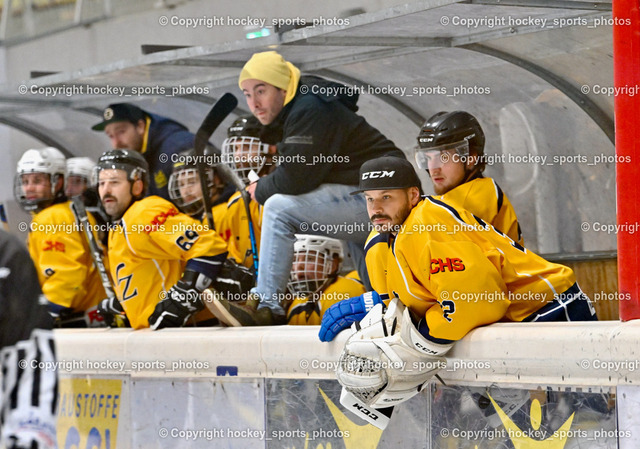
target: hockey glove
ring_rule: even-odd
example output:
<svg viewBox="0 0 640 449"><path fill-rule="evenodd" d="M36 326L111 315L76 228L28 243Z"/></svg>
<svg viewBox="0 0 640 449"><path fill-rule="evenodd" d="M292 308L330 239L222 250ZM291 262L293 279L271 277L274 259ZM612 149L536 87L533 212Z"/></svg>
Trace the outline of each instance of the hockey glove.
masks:
<svg viewBox="0 0 640 449"><path fill-rule="evenodd" d="M200 295L204 289L208 287L212 281L209 277L195 271L190 270L186 270L181 279L172 288L167 291L165 296L156 306L154 311L149 318L149 324L151 328L155 330L170 327L181 327L185 325L190 317L204 308Z"/></svg>
<svg viewBox="0 0 640 449"><path fill-rule="evenodd" d="M388 311L383 316L375 309L360 323L362 327L353 334L346 343L336 370L338 381L345 389L364 404L376 408L388 407L405 401L416 395L435 373L446 366L446 360L443 356L451 346L434 344L421 335L413 323L408 309L390 304Z"/></svg>
<svg viewBox="0 0 640 449"><path fill-rule="evenodd" d="M319 333L320 340L327 342L333 340L338 333L347 328L354 322L362 320L369 311L377 304L384 304L378 292L372 291L359 296L347 299L339 302L333 305L327 310L323 316Z"/></svg>
<svg viewBox="0 0 640 449"><path fill-rule="evenodd" d="M250 270L243 266L236 263L233 259L227 258L223 264L216 278L213 282L212 287L217 291L223 294L224 298L228 300L234 300L247 299L247 294L255 285L255 276Z"/></svg>
<svg viewBox="0 0 640 449"><path fill-rule="evenodd" d="M119 300L115 297L103 299L97 306L97 311L104 319L105 324L110 327L116 327L115 322L116 316L125 317L125 313Z"/></svg>

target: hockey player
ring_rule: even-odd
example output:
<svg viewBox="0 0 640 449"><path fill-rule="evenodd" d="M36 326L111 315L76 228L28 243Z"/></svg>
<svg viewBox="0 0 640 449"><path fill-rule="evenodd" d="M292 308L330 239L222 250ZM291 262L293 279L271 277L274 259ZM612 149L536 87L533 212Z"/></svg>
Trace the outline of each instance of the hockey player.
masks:
<svg viewBox="0 0 640 449"><path fill-rule="evenodd" d="M200 295L216 276L227 253L225 243L217 234L198 221L178 211L172 203L157 196L144 197L149 181L148 165L140 153L130 150L113 150L102 154L97 165L98 189L100 197L106 211L115 223L109 235L110 268L118 301L103 300L100 313L116 315L124 311L134 329L150 327L154 329L184 326L192 316L204 308Z"/></svg>
<svg viewBox="0 0 640 449"><path fill-rule="evenodd" d="M368 296L353 298L333 306L323 317L320 333L321 340L328 341L354 321L363 319L357 331L346 343L337 377L345 388L370 407L382 407L399 403L415 395L442 364L442 356L472 329L499 321L560 321L595 320L595 312L589 300L576 283L574 274L568 267L548 262L520 245L479 218L462 209L457 209L433 197L420 198L419 189L420 182L411 164L403 159L384 157L362 164L359 192L364 192L370 218L377 231L385 235L393 249L392 258L386 265L386 289L380 293L392 298L388 312L383 316L380 294L373 292ZM381 363L365 380L360 361L374 359L384 362L399 359L408 363L402 367L397 364ZM411 371L412 361L423 361L433 369Z"/></svg>
<svg viewBox="0 0 640 449"><path fill-rule="evenodd" d="M287 286L294 299L288 308L287 317L288 324L295 325L318 325L325 311L334 304L342 300L357 296L366 292L363 285L357 278L357 272L353 271L345 276L339 275L343 259L343 250L342 243L338 240L322 236L308 235L296 235L296 241L294 245L294 259L289 282Z"/></svg>
<svg viewBox="0 0 640 449"><path fill-rule="evenodd" d="M475 116L463 111L439 112L431 117L422 125L418 138L418 146L415 151L415 158L419 168L426 169L430 176L434 190L439 199L455 207L468 210L521 245L524 244L515 212L508 198L493 179L483 177L485 162L484 154L485 138L483 131Z"/></svg>
<svg viewBox="0 0 640 449"><path fill-rule="evenodd" d="M90 158L84 157L74 157L66 160L65 187L65 195L69 198L75 196L82 195L85 191L91 187L91 181L95 164Z"/></svg>
<svg viewBox="0 0 640 449"><path fill-rule="evenodd" d="M56 320L56 325L64 327L81 327L101 325L102 321L95 311L97 304L106 296L99 274L93 264L88 244L68 201L64 194L65 158L59 150L51 147L40 149L29 149L18 162L14 193L17 201L25 210L33 214L28 241L28 248L37 270L42 291L49 302L49 310ZM97 229L95 218L89 216L93 230Z"/></svg>
<svg viewBox="0 0 640 449"><path fill-rule="evenodd" d="M249 173L253 172L255 176L262 177L272 172L275 167L272 160L276 150L276 146L263 143L259 140L260 124L254 116L244 116L236 119L228 129L228 136L223 143L222 150L222 160L248 185L250 184ZM229 256L235 259L237 263L249 268L253 267L253 259L251 242L246 211L241 195L238 191L228 200L226 212L223 217L220 228L221 235L228 242ZM249 206L251 214L251 221L256 242L256 248L259 249L262 223L262 205L252 199Z"/></svg>
<svg viewBox="0 0 640 449"><path fill-rule="evenodd" d="M47 312L45 299L38 284L38 275L26 249L17 239L8 233L0 230L0 368L3 378L0 390L0 447L10 449L57 449L55 419L57 383L54 342L51 317Z"/></svg>
<svg viewBox="0 0 640 449"><path fill-rule="evenodd" d="M172 202L184 213L203 222L205 217L202 190L196 162L195 150L191 149L178 155L177 159L173 166L173 171L169 179L169 196ZM225 187L213 167L207 166L205 170L207 177L207 184L210 194L214 223L217 227L226 211L226 201L230 198L222 193Z"/></svg>
<svg viewBox="0 0 640 449"><path fill-rule="evenodd" d="M102 244L106 247L107 231L109 219L102 207L96 188L92 184L93 172L96 165L94 161L86 157L74 157L66 160L65 187L65 195L69 198L79 196L82 200L86 209L96 220L98 226L96 234Z"/></svg>

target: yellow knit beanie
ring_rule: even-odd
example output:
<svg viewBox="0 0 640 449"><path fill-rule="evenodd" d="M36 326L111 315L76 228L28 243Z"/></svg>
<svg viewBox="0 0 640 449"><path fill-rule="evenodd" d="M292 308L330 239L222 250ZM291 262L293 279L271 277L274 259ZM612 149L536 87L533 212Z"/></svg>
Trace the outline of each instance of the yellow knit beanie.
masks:
<svg viewBox="0 0 640 449"><path fill-rule="evenodd" d="M285 105L292 100L296 93L300 76L300 70L294 65L286 60L278 53L274 51L266 51L268 52L255 53L244 66L239 77L239 85L242 90L241 83L248 79L256 79L270 84L281 89L286 90Z"/></svg>

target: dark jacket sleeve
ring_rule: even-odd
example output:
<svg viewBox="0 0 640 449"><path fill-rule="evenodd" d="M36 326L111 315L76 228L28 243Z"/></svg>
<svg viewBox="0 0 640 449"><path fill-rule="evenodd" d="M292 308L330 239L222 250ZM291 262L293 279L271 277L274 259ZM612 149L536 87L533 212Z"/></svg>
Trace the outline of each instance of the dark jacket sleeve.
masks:
<svg viewBox="0 0 640 449"><path fill-rule="evenodd" d="M282 141L277 145L279 165L276 170L259 181L256 190L256 199L263 204L271 195L278 193L295 195L306 193L313 190L321 184L328 178L340 150L344 136L343 132L345 128L338 123L341 117L341 109L347 109L338 103L327 103L313 96L303 96L292 110L284 123Z"/></svg>
<svg viewBox="0 0 640 449"><path fill-rule="evenodd" d="M45 306L46 301L42 295L35 267L26 248L19 242L17 238L3 231L0 231L0 347L13 346L17 341L27 340L34 329L52 329L52 319Z"/></svg>

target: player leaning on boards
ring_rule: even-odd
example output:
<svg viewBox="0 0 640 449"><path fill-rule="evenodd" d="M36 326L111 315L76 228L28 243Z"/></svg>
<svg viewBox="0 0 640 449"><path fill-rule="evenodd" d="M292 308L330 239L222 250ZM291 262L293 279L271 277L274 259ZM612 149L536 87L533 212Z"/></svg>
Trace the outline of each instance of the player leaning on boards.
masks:
<svg viewBox="0 0 640 449"><path fill-rule="evenodd" d="M202 225L199 221L179 212L173 204L157 196L144 197L148 184L148 165L140 153L128 150L111 150L101 155L97 165L97 178L99 195L106 211L114 223L109 235L109 245L110 269L118 301L104 300L100 306L101 313L108 315L121 314L124 309L133 329L150 327L154 329L184 326L193 315L204 308L199 295L215 278L226 255L226 244L215 232Z"/></svg>
<svg viewBox="0 0 640 449"><path fill-rule="evenodd" d="M261 261L254 296L247 304L228 303L229 308L247 325L285 323L286 317L279 300L285 291L293 256L294 233L311 232L349 241L352 254L360 258L359 272L364 282L366 275L362 249L368 233L368 223L365 205L361 198L350 196L350 192L357 183L358 167L367 160L390 152L404 158L402 151L363 118L355 113L358 96L347 91L346 87L315 77L301 77L299 69L275 52L255 53L240 72L239 83L251 111L263 126L260 137L263 142L276 145L280 164L273 172L248 187L251 196L264 206L263 222L260 250ZM341 229L337 232L326 232L327 225Z"/></svg>
<svg viewBox="0 0 640 449"><path fill-rule="evenodd" d="M392 249L386 268L386 289L382 292L371 292L369 303L360 297L344 301L332 307L323 318L320 333L321 340L329 341L354 321L362 320L346 344L337 372L339 380L347 390L368 406L383 407L404 401L416 394L442 364L442 357L455 343L476 327L500 321L563 321L596 320L595 312L588 298L577 285L572 271L567 267L549 262L531 252L469 212L455 208L433 197L420 198L420 182L411 164L403 159L384 157L366 162L361 168L359 192L364 193L370 218L377 231L385 235ZM388 295L393 300L383 318L379 293ZM420 361L432 361L431 368L414 369ZM369 266L372 272L385 267ZM388 363L400 360L407 364ZM371 360L384 362L375 365Z"/></svg>
<svg viewBox="0 0 640 449"><path fill-rule="evenodd" d="M482 177L486 165L484 155L485 135L477 119L465 110L464 111L440 112L431 117L422 125L417 139L418 145L415 151L415 156L418 167L428 170L436 197L457 208L466 209L523 246L524 244L515 212L509 200L495 181L491 178Z"/></svg>
<svg viewBox="0 0 640 449"><path fill-rule="evenodd" d="M72 327L103 326L102 321L96 312L96 307L106 295L99 274L93 263L89 246L72 210L71 203L64 194L65 157L57 148L49 147L41 149L31 149L26 151L18 162L13 195L24 210L33 214L28 239L29 252L35 264L41 288L49 303L49 311L55 319L56 327ZM88 216L94 231L97 227L94 217Z"/></svg>

